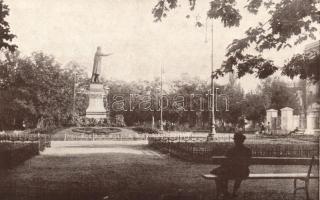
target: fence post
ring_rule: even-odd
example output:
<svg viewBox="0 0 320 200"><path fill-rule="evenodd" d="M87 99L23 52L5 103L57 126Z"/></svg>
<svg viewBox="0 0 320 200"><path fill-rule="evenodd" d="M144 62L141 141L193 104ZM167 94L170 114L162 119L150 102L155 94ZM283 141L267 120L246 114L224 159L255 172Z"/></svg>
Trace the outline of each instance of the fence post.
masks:
<svg viewBox="0 0 320 200"><path fill-rule="evenodd" d="M38 131L38 153L40 153L41 148L41 144L40 133Z"/></svg>
<svg viewBox="0 0 320 200"><path fill-rule="evenodd" d="M47 147L47 137L46 139L47 135L45 133L44 138L44 146Z"/></svg>

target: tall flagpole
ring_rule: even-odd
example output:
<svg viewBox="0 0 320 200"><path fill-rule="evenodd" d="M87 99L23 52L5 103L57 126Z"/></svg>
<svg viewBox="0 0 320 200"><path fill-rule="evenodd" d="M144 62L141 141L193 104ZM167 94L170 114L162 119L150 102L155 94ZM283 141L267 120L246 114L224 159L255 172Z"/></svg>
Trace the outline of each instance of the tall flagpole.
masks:
<svg viewBox="0 0 320 200"><path fill-rule="evenodd" d="M161 131L165 130L163 128L163 96L162 98L163 94L163 65L161 65L161 77L160 88L161 86L160 91L160 129Z"/></svg>
<svg viewBox="0 0 320 200"><path fill-rule="evenodd" d="M72 112L72 116L75 117L75 108L76 94L76 86L77 78L77 74L74 74L74 79L73 94L73 101Z"/></svg>

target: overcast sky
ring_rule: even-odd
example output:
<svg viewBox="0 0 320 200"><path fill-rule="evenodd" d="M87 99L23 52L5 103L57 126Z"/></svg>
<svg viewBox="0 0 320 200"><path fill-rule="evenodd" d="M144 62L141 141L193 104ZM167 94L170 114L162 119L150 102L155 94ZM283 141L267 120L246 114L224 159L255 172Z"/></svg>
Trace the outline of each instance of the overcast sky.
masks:
<svg viewBox="0 0 320 200"><path fill-rule="evenodd" d="M155 23L151 11L157 0L32 0L23 1L13 0L4 0L10 6L10 15L8 19L13 33L17 35L15 41L23 55L29 55L34 51L40 51L54 55L59 62L64 64L70 61L75 61L87 68L88 73L92 73L93 57L97 46L101 46L105 53L115 53L111 56L103 59L102 64L103 68L102 77L125 80L146 79L151 79L159 75L161 64L165 66L165 78L170 79L178 77L182 73L186 73L208 80L210 69L210 42L205 43L206 27L195 28L196 16L204 22L206 12L209 7L208 1L199 0L195 12L190 12L187 7L183 4L160 23ZM219 21L214 22L214 65L217 69L221 64L224 57L226 47L234 38L241 37L247 28L265 20L267 15L263 13L257 16L244 13L240 28L224 28ZM302 51L303 45L294 49L277 52L273 51L266 54L268 58L275 59L279 65L294 53ZM252 89L256 83L251 77L240 82L247 89ZM210 39L210 27L208 27L208 39ZM191 14L189 20L184 16ZM181 3L189 1L180 1Z"/></svg>

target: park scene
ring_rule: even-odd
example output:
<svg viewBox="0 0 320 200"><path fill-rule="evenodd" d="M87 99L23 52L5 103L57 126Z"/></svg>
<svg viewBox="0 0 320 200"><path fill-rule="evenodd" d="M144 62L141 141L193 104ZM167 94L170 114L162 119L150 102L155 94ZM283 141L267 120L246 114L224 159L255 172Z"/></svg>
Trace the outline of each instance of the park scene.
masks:
<svg viewBox="0 0 320 200"><path fill-rule="evenodd" d="M58 0L52 1L30 0L26 1L0 0L0 200L261 200L319 200L319 184L320 87L320 2L316 0L210 0L206 1L192 0L116 0Z"/></svg>

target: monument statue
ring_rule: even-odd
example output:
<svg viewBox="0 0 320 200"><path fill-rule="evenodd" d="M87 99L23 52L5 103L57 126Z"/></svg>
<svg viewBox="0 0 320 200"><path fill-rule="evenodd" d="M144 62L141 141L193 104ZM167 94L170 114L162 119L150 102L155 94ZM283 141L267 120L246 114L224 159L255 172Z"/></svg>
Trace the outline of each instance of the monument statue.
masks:
<svg viewBox="0 0 320 200"><path fill-rule="evenodd" d="M101 120L101 119L109 121L110 119L110 112L105 108L108 108L108 105L107 98L103 98L108 95L107 90L108 92L108 88L101 83L100 82L99 76L101 73L101 64L102 56L108 56L112 54L103 54L101 51L101 47L97 47L97 50L94 57L94 61L92 75L89 91L89 103L88 107L86 111L86 117Z"/></svg>
<svg viewBox="0 0 320 200"><path fill-rule="evenodd" d="M107 56L111 55L111 53L109 54L103 54L101 50L101 47L99 46L98 45L97 50L94 57L94 61L92 75L91 82L94 83L99 83L100 81L99 76L101 73L101 64L102 56Z"/></svg>

